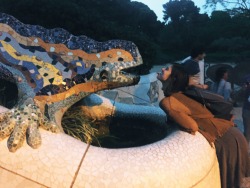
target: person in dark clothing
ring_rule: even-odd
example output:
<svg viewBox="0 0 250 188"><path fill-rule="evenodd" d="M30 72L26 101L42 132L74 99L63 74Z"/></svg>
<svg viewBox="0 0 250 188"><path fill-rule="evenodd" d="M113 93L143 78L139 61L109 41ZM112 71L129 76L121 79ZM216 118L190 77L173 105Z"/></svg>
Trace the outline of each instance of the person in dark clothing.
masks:
<svg viewBox="0 0 250 188"><path fill-rule="evenodd" d="M188 73L189 77L189 85L191 85L200 88L207 89L208 87L208 85L200 83L201 77L200 79L201 74L199 65L199 61L203 60L206 55L205 53L205 49L202 47L195 47L197 48L193 48L190 55L190 58L183 62L182 64L186 72Z"/></svg>
<svg viewBox="0 0 250 188"><path fill-rule="evenodd" d="M166 113L169 116L180 126L181 130L184 130L194 135L195 135L198 130L207 140L211 147L215 146L215 147L220 169L221 187L226 188L240 187L241 185L242 178L246 177L250 175L250 168L248 154L248 144L243 134L235 127L233 122L224 119L216 118L214 116L209 110L199 103L183 94L188 86L189 76L181 65L175 64L172 66L167 68L163 68L161 72L156 76L162 83L162 87L165 97L160 102L160 106Z"/></svg>

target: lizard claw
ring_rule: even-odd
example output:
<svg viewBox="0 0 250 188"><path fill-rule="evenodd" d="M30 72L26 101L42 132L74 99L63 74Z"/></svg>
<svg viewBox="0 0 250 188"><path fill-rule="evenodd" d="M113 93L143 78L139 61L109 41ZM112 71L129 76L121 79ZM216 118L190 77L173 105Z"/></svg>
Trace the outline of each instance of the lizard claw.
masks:
<svg viewBox="0 0 250 188"><path fill-rule="evenodd" d="M59 128L54 124L48 121L42 114L40 110L36 105L32 104L26 104L18 108L15 108L7 112L0 114L0 140L5 138L9 136L7 143L7 148L8 146L9 151L14 152L22 146L25 139L26 138L28 145L33 148L37 148L41 145L42 139L41 141L41 136L39 130L39 126L43 127L44 129L49 130L53 132L59 132Z"/></svg>
<svg viewBox="0 0 250 188"><path fill-rule="evenodd" d="M5 138L10 135L15 125L15 121L14 121L11 119L10 119L12 112L10 111L3 113L0 114L0 140L1 140Z"/></svg>

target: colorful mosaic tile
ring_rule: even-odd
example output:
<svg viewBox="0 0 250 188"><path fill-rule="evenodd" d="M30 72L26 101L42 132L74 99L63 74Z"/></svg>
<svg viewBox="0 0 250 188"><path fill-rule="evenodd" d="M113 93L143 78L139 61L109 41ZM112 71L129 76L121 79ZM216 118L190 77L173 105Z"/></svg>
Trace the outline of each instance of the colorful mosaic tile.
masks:
<svg viewBox="0 0 250 188"><path fill-rule="evenodd" d="M25 133L32 123L33 130L28 137L28 144L32 147L38 147L40 138L37 130L40 125L47 130L56 132L62 130L61 126L61 118L66 109L84 97L92 93L102 90L109 89L136 84L139 80L138 76L127 74L121 70L141 65L142 61L140 54L135 44L131 42L122 40L112 40L105 42L98 42L85 36L75 36L64 30L59 28L53 29L46 29L40 26L34 25L25 25L13 17L0 12L0 77L17 84L18 90L18 105L10 112L6 116L0 117L0 132L1 138L9 136L8 145L10 151L15 151L20 147L25 139ZM39 114L39 118L32 118ZM28 108L35 108L29 111Z"/></svg>

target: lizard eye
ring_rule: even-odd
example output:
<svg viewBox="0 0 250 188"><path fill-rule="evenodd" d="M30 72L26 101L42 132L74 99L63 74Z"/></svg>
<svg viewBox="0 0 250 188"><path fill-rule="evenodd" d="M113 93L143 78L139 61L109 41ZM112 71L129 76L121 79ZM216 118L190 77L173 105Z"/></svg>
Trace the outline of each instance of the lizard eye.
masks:
<svg viewBox="0 0 250 188"><path fill-rule="evenodd" d="M101 70L100 77L102 80L107 80L108 78L108 71L104 70L102 72Z"/></svg>

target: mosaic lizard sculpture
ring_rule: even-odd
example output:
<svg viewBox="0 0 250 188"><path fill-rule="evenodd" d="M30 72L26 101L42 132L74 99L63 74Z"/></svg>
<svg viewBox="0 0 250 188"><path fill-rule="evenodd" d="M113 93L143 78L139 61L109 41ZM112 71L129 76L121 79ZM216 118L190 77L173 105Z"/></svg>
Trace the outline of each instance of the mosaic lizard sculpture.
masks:
<svg viewBox="0 0 250 188"><path fill-rule="evenodd" d="M32 25L25 25L13 17L0 12L0 78L17 84L18 90L18 101L16 106L9 111L0 115L0 140L9 136L7 143L10 152L14 152L21 147L27 136L27 143L33 148L38 148L41 144L41 137L38 129L40 125L44 129L54 132L63 131L61 124L61 119L65 111L75 103L90 94L98 91L136 84L139 80L139 77L123 72L122 70L142 64L142 60L139 52L136 46L132 42L120 40L113 40L105 42L97 42L85 36L81 36L77 37L62 29L54 29L48 30L40 26Z"/></svg>

